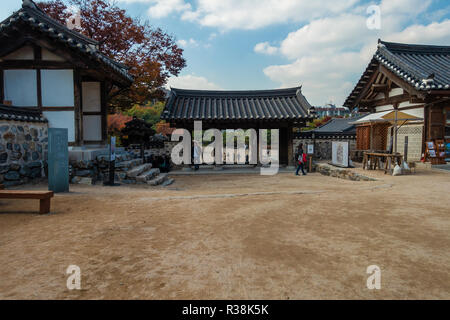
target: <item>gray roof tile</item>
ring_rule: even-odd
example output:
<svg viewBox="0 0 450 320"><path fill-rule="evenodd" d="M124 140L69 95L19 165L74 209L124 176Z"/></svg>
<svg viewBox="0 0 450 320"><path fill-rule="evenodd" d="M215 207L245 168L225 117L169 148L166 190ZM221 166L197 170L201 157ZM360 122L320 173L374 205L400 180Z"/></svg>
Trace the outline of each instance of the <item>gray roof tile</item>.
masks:
<svg viewBox="0 0 450 320"><path fill-rule="evenodd" d="M353 103L365 86L367 78L371 76L376 70L373 65L380 63L386 67L409 84L413 86L419 91L440 90L450 90L450 46L417 45L386 42L379 40L378 48L367 68L351 93L343 105L351 108Z"/></svg>
<svg viewBox="0 0 450 320"><path fill-rule="evenodd" d="M170 121L179 120L204 120L208 119L225 120L274 120L287 119L292 120L304 118L314 118L309 112L311 106L301 92L301 87L294 87L296 88L272 90L242 91L217 91L195 90L178 89L172 88L168 101L161 117L162 119Z"/></svg>
<svg viewBox="0 0 450 320"><path fill-rule="evenodd" d="M98 42L70 29L51 18L47 15L31 0L24 0L21 9L17 11L0 23L0 32L5 33L12 29L13 25L23 22L29 25L33 28L60 42L81 52L97 62L101 63L114 72L129 82L133 82L133 77L127 72L128 68L122 64L109 58L98 50Z"/></svg>

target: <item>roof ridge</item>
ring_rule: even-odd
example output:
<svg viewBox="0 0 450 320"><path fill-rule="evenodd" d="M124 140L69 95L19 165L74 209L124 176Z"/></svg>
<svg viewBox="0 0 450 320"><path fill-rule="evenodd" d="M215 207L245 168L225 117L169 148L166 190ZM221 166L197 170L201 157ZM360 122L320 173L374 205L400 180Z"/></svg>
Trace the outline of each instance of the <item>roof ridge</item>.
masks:
<svg viewBox="0 0 450 320"><path fill-rule="evenodd" d="M52 23L56 27L62 28L65 32L69 33L75 37L79 38L89 43L90 44L97 45L100 43L99 42L79 32L69 29L69 28L58 21L54 19L48 15L40 8L33 2L34 6L26 5L23 4L21 10L27 12L28 14L32 13L37 15L41 18L42 18L48 21L45 22ZM26 1L32 1L30 0L23 0Z"/></svg>
<svg viewBox="0 0 450 320"><path fill-rule="evenodd" d="M277 95L285 94L288 95L296 95L298 90L301 90L302 86L297 87L276 89L256 90L210 90L192 89L174 88L170 88L172 92L176 95L184 95L182 94L190 95L188 94L211 96L246 96L250 95L254 96Z"/></svg>
<svg viewBox="0 0 450 320"><path fill-rule="evenodd" d="M390 51L392 50L397 51L411 52L411 51L419 53L428 54L426 53L432 54L436 54L436 51L441 51L444 53L449 53L450 55L450 46L438 45L413 44L390 42L380 40L379 43L382 44Z"/></svg>

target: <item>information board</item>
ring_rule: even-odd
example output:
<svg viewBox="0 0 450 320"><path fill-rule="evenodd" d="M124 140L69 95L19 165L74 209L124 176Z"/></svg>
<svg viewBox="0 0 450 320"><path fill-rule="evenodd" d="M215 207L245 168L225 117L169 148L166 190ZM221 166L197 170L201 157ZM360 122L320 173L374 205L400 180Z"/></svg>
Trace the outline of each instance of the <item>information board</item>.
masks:
<svg viewBox="0 0 450 320"><path fill-rule="evenodd" d="M68 128L49 128L48 131L48 189L56 193L61 192L69 192L69 175L68 136Z"/></svg>

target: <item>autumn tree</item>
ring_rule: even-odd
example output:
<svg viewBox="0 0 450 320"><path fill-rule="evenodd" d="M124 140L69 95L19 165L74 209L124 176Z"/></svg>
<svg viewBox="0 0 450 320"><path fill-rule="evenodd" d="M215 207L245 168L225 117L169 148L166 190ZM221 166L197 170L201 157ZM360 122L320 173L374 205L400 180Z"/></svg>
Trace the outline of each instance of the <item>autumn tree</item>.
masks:
<svg viewBox="0 0 450 320"><path fill-rule="evenodd" d="M129 73L134 76L134 82L130 88L110 92L110 104L117 109L127 109L135 104L144 104L151 99L163 99L164 93L161 89L170 76L177 76L186 65L186 61L183 57L183 50L177 46L174 37L157 28L150 25L149 21L131 17L127 13L108 0L55 0L48 2L38 2L39 7L53 18L64 24L73 14L69 8L77 8L80 15L81 26L75 30L99 42L100 50L109 57L124 64L130 68Z"/></svg>

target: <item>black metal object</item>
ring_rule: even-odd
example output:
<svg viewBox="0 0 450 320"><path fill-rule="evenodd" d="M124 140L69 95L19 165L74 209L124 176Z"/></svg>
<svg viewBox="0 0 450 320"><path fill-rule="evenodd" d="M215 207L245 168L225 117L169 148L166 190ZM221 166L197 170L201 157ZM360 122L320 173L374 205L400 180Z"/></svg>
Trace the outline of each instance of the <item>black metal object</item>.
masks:
<svg viewBox="0 0 450 320"><path fill-rule="evenodd" d="M407 162L408 148L408 136L405 136L404 147L404 162Z"/></svg>

